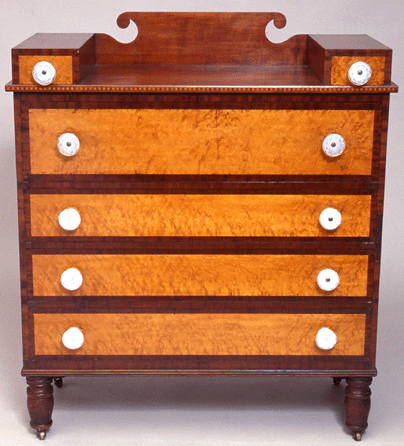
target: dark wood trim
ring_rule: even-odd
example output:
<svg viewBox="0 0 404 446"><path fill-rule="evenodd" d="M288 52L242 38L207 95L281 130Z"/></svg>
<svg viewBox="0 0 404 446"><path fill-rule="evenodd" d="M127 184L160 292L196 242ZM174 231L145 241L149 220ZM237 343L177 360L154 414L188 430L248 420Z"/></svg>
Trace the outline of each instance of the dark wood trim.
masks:
<svg viewBox="0 0 404 446"><path fill-rule="evenodd" d="M146 238L132 239L132 244L127 241L102 243L98 240L84 244L81 240L74 242L69 240L62 245L58 242L42 244L33 249L33 241L27 251L27 259L36 254L63 255L74 254L193 254L244 254L269 255L273 254L330 255L371 255L374 251L374 246L365 242L353 243L349 240L340 244L329 242L326 246L323 239L318 239L314 242L285 239L279 240L266 239L266 241L250 239L250 240L234 238L230 240L226 238L196 238L191 239L158 237L154 238Z"/></svg>
<svg viewBox="0 0 404 446"><path fill-rule="evenodd" d="M101 107L111 109L210 109L214 110L223 109L230 109L245 110L254 109L261 110L265 109L274 110L278 109L286 110L377 110L382 108L383 95L375 95L363 90L357 92L351 91L352 94L342 96L337 93L330 93L325 96L320 93L304 92L308 94L296 93L292 95L280 92L256 94L246 94L240 95L236 92L227 94L209 94L196 92L191 94L185 93L174 94L170 93L160 94L152 92L148 94L135 93L126 95L101 92L97 95L90 93L82 93L43 95L34 95L27 93L22 93L18 96L25 106L24 111L31 108L48 109L97 109Z"/></svg>
<svg viewBox="0 0 404 446"><path fill-rule="evenodd" d="M52 424L52 417L51 419L54 404L52 378L41 376L27 376L26 380L28 385L27 392L27 402L29 414L31 419L30 422L31 427L36 430L40 439L44 439L46 434L47 429L49 429Z"/></svg>
<svg viewBox="0 0 404 446"><path fill-rule="evenodd" d="M260 194L264 193L285 194L321 194L326 193L344 195L366 195L374 193L378 188L377 180L367 175L337 175L333 176L315 175L267 175L158 175L81 175L30 175L24 180L20 182L20 188L31 193L52 194L62 192L69 194L77 194L84 193L89 190L99 193L129 193L181 194L185 192L189 194ZM305 188L301 189L304 182Z"/></svg>
<svg viewBox="0 0 404 446"><path fill-rule="evenodd" d="M305 370L296 370L292 369L288 370L229 370L224 369L210 370L201 370L196 369L188 370L146 370L133 370L107 369L79 370L57 369L51 371L47 370L23 368L21 372L22 376L51 376L55 375L74 376L107 376L111 375L132 376L221 376L260 376L264 375L275 376L284 376L284 375L300 377L319 376L333 376L334 370L325 371L323 370L318 371L309 369ZM377 369L364 370L358 369L353 369L347 370L341 369L337 372L345 377L352 376L358 377L373 376L377 376Z"/></svg>
<svg viewBox="0 0 404 446"><path fill-rule="evenodd" d="M368 425L367 421L370 409L371 402L370 398L371 394L370 386L372 382L372 376L362 377L347 377L347 386L345 392L346 426L353 432L355 440L359 441L361 438Z"/></svg>
<svg viewBox="0 0 404 446"><path fill-rule="evenodd" d="M75 70L73 78L73 82L78 83L82 80L92 71L94 66L96 62L95 47L95 35L92 35L82 46L79 51L77 62L74 68Z"/></svg>
<svg viewBox="0 0 404 446"><path fill-rule="evenodd" d="M387 93L394 93L398 92L398 86L393 83L382 86L372 86L356 87L336 86L302 87L298 86L294 87L278 87L274 86L262 87L246 87L236 86L230 87L192 86L122 86L116 86L102 85L98 86L76 85L52 86L43 87L37 86L23 86L10 83L6 85L6 91L30 93L34 92L49 93L59 92L72 93L103 93L107 92L118 93L212 93L259 94L275 93L298 94L302 93L311 94L324 94L328 93L337 94L347 93L352 94Z"/></svg>
<svg viewBox="0 0 404 446"><path fill-rule="evenodd" d="M286 296L282 297L276 296L247 296L243 297L231 296L220 298L216 296L86 296L63 296L63 302L59 302L55 296L38 297L35 301L30 301L27 306L30 319L37 313L135 313L240 313L257 314L261 313L270 314L363 314L371 315L371 303L367 297L321 296Z"/></svg>
<svg viewBox="0 0 404 446"><path fill-rule="evenodd" d="M303 238L291 237L275 237L271 238L265 237L171 237L108 237L108 239L100 237L36 237L27 239L26 246L32 253L66 254L73 253L99 253L103 250L113 253L164 253L168 252L177 253L213 253L217 252L224 253L237 252L246 254L251 253L260 254L293 253L297 251L307 254L319 253L326 254L366 254L374 251L375 245L371 238L354 238L344 237L328 239L324 237Z"/></svg>
<svg viewBox="0 0 404 446"><path fill-rule="evenodd" d="M246 356L215 356L166 356L162 357L154 356L82 356L71 355L65 356L37 356L28 361L24 362L23 375L32 375L37 373L41 376L70 375L104 375L109 371L120 374L132 375L141 374L195 374L216 374L225 370L229 374L240 374L297 375L306 375L313 374L327 376L339 375L350 376L358 376L361 371L364 376L375 375L376 372L373 365L364 356L284 356L280 357L272 356L264 356L260 357Z"/></svg>
<svg viewBox="0 0 404 446"><path fill-rule="evenodd" d="M391 83L391 70L392 50L374 39L366 35L354 34L356 35L308 35L308 62L310 66L322 82L327 85L331 84L331 64L333 56L385 57L384 82L387 85Z"/></svg>
<svg viewBox="0 0 404 446"><path fill-rule="evenodd" d="M38 33L37 33L12 49L13 73L13 84L19 84L19 56L44 56L44 60L48 56L72 56L73 68L73 83L77 84L85 77L92 68L95 63L95 39L94 34L87 33L77 34Z"/></svg>

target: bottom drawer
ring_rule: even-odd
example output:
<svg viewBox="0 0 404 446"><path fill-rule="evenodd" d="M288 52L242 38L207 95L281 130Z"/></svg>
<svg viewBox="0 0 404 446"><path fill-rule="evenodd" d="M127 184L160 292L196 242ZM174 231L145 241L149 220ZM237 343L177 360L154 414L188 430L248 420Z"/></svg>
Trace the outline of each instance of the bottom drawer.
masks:
<svg viewBox="0 0 404 446"><path fill-rule="evenodd" d="M65 314L35 313L34 318L35 355L364 355L366 314L239 314L229 313L191 314L187 313L173 314L133 314L71 313ZM323 326L335 332L337 343L329 350L323 350L317 346L316 335ZM67 348L63 342L69 336L63 337L64 333L72 327L80 329L69 332L84 337L83 346L73 349Z"/></svg>

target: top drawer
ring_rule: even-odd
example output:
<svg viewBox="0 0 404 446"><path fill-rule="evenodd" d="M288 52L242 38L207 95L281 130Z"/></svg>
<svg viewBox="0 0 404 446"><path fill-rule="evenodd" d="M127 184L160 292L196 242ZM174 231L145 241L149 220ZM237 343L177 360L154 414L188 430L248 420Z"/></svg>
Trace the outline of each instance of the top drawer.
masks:
<svg viewBox="0 0 404 446"><path fill-rule="evenodd" d="M186 174L207 175L211 174L236 175L370 175L371 171L375 112L371 110L310 110L154 109L29 109L29 124L30 163L32 174ZM325 138L332 134L341 135L345 148L340 156L328 156L323 148ZM77 144L78 152L71 156L62 155L58 147L59 140L63 151L72 153ZM329 149L333 151L337 149L338 139L329 141ZM65 134L69 134L63 142L60 137Z"/></svg>

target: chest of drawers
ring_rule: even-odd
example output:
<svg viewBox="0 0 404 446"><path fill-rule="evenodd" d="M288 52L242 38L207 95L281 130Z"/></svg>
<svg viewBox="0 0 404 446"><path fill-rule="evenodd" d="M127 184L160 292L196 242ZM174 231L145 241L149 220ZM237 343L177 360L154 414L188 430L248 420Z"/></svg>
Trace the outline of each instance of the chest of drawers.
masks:
<svg viewBox="0 0 404 446"><path fill-rule="evenodd" d="M121 44L105 34L37 34L13 49L13 80L5 89L14 92L18 186L23 336L23 374L28 380L28 407L32 425L42 439L52 423L53 381L60 387L63 376L92 375L233 375L237 374L331 376L337 384L345 378L347 424L358 441L366 428L370 404L370 383L374 375L384 180L389 94L398 90L390 81L392 50L365 35L332 36L298 35L280 44L272 44L265 36L266 26L284 27L286 18L278 13L124 13L117 19L120 28L136 22L140 34L131 44Z"/></svg>

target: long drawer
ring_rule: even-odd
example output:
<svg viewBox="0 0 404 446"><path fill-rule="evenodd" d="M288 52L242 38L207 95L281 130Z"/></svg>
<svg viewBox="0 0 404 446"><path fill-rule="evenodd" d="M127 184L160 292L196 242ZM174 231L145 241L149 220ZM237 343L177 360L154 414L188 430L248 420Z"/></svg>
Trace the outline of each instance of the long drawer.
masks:
<svg viewBox="0 0 404 446"><path fill-rule="evenodd" d="M35 355L42 355L325 355L364 355L366 316L362 314L190 314L88 314L68 313L46 314L36 313L34 319ZM317 346L315 341L318 331L325 327L334 332L337 339L335 346L329 350L322 350ZM78 328L84 336L84 342L81 347L74 349L66 348L62 338L65 332L73 327Z"/></svg>
<svg viewBox="0 0 404 446"><path fill-rule="evenodd" d="M75 194L70 195L56 194L32 194L30 198L31 220L31 235L44 237L53 236L94 236L98 237L123 236L194 236L207 237L211 236L312 237L370 237L371 195L365 195L203 195L163 194L159 195L101 194ZM339 224L333 221L335 211L340 214L341 220Z"/></svg>
<svg viewBox="0 0 404 446"><path fill-rule="evenodd" d="M245 174L276 175L371 175L375 113L371 110L303 110L167 109L29 109L29 139L31 174L224 174L241 175ZM345 141L345 150L339 157L327 156L322 149L323 139L332 134L339 134ZM73 134L78 138L79 150L74 156L62 156L57 147L59 139L62 134ZM71 150L77 141L66 140L66 150Z"/></svg>
<svg viewBox="0 0 404 446"><path fill-rule="evenodd" d="M32 258L33 280L33 296L66 296L70 295L93 296L325 296L366 296L368 280L368 255L258 255L164 254L90 255L86 254L58 255L42 255L34 254ZM326 291L320 288L318 280L321 271L334 271L328 280L331 284L338 282L333 290ZM327 274L322 273L321 277L327 280Z"/></svg>

